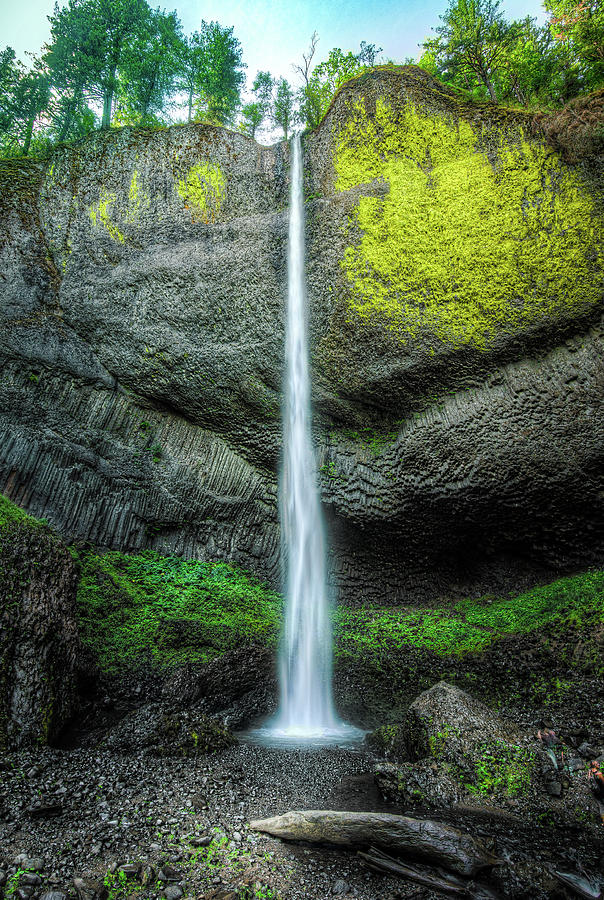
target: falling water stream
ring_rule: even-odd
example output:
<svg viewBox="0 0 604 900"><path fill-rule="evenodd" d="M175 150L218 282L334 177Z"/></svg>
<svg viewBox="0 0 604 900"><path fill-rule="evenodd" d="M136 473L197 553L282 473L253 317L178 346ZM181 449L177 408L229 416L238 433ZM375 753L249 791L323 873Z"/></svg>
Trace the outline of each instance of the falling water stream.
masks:
<svg viewBox="0 0 604 900"><path fill-rule="evenodd" d="M326 742L356 739L363 733L339 720L334 713L332 694L332 628L326 572L326 544L311 434L311 411L306 296L302 155L300 138L297 134L292 141L290 209L289 214L287 331L286 336L286 399L284 421L284 458L280 500L281 505L282 549L286 572L285 592L286 596L285 624L281 650L280 671L281 698L277 718L260 731L277 741L313 741Z"/></svg>

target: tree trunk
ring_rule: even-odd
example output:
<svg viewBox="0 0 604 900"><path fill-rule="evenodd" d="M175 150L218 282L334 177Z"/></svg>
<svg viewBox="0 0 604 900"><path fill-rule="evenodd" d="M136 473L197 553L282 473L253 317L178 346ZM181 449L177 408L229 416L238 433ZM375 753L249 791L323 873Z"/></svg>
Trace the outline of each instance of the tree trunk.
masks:
<svg viewBox="0 0 604 900"><path fill-rule="evenodd" d="M482 73L482 79L489 93L491 100L496 103L497 101L497 97L494 90L493 86L488 74L485 72Z"/></svg>
<svg viewBox="0 0 604 900"><path fill-rule="evenodd" d="M109 129L111 121L111 113L113 97L113 89L107 89L104 94L103 107L103 111L101 128L105 130Z"/></svg>
<svg viewBox="0 0 604 900"><path fill-rule="evenodd" d="M375 845L412 855L415 859L428 861L463 875L472 877L481 869L500 863L478 840L448 825L430 820L420 820L398 815L378 813L305 810L291 812L265 820L257 820L250 823L250 829L286 839L308 841L348 846L362 846Z"/></svg>
<svg viewBox="0 0 604 900"><path fill-rule="evenodd" d="M22 153L23 156L27 156L29 151L33 131L33 127L35 118L35 113L31 112L29 117L27 123L26 131Z"/></svg>
<svg viewBox="0 0 604 900"><path fill-rule="evenodd" d="M192 117L193 90L193 86L189 89L188 108L188 123L191 123Z"/></svg>
<svg viewBox="0 0 604 900"><path fill-rule="evenodd" d="M58 142L64 141L68 133L71 123L73 116L74 100L68 102L66 110L65 118L58 137Z"/></svg>
<svg viewBox="0 0 604 900"><path fill-rule="evenodd" d="M110 75L107 81L107 86L104 93L103 108L103 112L101 128L105 130L109 129L111 122L112 107L115 88L115 76L117 68L117 63L115 63L110 73Z"/></svg>

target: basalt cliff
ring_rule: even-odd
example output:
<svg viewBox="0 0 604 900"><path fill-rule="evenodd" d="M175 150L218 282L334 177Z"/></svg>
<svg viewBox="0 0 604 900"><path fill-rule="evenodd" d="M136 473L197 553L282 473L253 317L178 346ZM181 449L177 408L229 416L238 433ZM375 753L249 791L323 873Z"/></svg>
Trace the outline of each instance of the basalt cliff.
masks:
<svg viewBox="0 0 604 900"><path fill-rule="evenodd" d="M526 115L463 100L415 67L378 70L345 85L318 130L304 137L307 261L316 444L323 502L329 523L333 585L341 603L389 603L508 590L601 564L604 560L603 271L604 196L601 157L570 165L531 130ZM146 547L191 558L232 561L277 585L279 581L278 479L280 466L289 157L285 142L267 148L240 134L207 125L154 130L121 129L55 151L47 161L1 163L0 491L68 537L126 551Z"/></svg>

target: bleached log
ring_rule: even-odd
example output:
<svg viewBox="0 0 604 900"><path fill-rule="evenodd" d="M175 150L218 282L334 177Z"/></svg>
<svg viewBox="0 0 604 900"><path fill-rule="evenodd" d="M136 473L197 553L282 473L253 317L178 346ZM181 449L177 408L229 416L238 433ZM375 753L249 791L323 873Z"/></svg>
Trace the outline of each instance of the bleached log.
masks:
<svg viewBox="0 0 604 900"><path fill-rule="evenodd" d="M490 854L478 840L450 826L431 820L422 820L391 814L364 812L346 812L327 810L290 811L283 815L249 823L252 830L263 832L283 839L335 844L343 846L360 847L374 845L412 856L416 859L431 862L463 875L472 876L480 870L497 864L499 860Z"/></svg>

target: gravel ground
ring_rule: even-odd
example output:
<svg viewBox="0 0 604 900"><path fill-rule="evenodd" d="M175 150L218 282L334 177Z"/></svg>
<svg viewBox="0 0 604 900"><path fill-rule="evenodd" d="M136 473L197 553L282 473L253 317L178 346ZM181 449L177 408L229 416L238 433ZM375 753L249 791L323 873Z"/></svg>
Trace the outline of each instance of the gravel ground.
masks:
<svg viewBox="0 0 604 900"><path fill-rule="evenodd" d="M127 756L91 749L22 751L0 755L0 868L4 873L6 894L18 885L13 873L19 868L37 872L13 894L21 899L41 897L50 890L91 900L110 871L110 881L119 883L119 866L132 862L139 868L137 876L122 894L116 888L112 897L153 898L223 897L247 884L250 898L324 898L334 895L354 896L363 900L432 897L432 893L368 872L354 854L285 843L247 830L251 819L279 814L294 808L385 809L370 779L373 759L362 749L325 748L313 750L274 749L240 743L216 757L177 759L137 755Z"/></svg>

